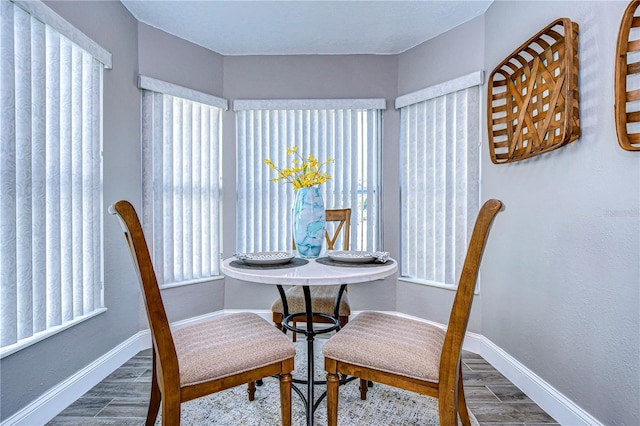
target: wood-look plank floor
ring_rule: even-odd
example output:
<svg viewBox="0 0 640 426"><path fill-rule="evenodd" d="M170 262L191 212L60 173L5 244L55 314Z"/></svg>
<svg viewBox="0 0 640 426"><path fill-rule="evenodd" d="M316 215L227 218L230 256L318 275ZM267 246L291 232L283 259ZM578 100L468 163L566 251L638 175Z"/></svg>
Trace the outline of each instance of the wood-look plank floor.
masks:
<svg viewBox="0 0 640 426"><path fill-rule="evenodd" d="M48 424L52 426L57 425L91 426L96 425L144 425L150 389L151 371L151 350L145 350L136 355L58 415ZM479 355L468 352L463 352L463 373L465 389L468 404L481 426L552 426L558 423Z"/></svg>

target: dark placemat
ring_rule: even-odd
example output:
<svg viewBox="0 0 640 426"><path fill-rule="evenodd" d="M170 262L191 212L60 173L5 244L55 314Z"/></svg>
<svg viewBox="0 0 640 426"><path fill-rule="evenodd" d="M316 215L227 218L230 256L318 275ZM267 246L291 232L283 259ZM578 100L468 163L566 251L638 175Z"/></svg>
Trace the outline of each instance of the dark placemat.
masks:
<svg viewBox="0 0 640 426"><path fill-rule="evenodd" d="M328 257L317 258L315 262L322 264L331 266L348 267L376 267L390 265L394 263L394 260L389 260L384 263L375 262L365 263L357 263L347 262L335 261Z"/></svg>
<svg viewBox="0 0 640 426"><path fill-rule="evenodd" d="M298 258L294 258L288 262L283 264L267 265L249 265L239 260L230 261L229 265L236 268L243 269L254 269L258 270L275 269L281 269L292 268L302 266L308 263L309 261L305 259Z"/></svg>

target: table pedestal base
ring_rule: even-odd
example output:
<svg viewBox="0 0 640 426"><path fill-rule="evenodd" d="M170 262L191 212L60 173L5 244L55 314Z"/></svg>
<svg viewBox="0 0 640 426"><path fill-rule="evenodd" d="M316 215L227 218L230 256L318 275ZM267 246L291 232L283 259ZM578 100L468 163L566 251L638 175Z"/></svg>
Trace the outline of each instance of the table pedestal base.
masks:
<svg viewBox="0 0 640 426"><path fill-rule="evenodd" d="M307 425L312 426L314 423L314 413L320 403L326 395L326 389L316 401L314 394L314 385L322 384L326 384L326 381L314 381L314 375L315 370L314 349L315 335L320 334L329 333L340 329L338 317L338 309L341 297L347 285L342 285L338 294L335 306L336 311L334 316L329 315L322 313L313 313L309 286L302 286L304 295L306 312L289 314L285 293L282 286L278 285L278 289L280 293L283 303L283 315L282 326L284 332L289 331L302 334L306 336L307 346L307 380L293 379L294 386L292 388L300 397L305 405ZM313 316L324 318L329 321L329 326L316 330L313 328ZM299 322L302 317L306 324L306 328L300 328L289 325L295 320ZM307 393L306 397L299 388L294 384L307 384ZM346 383L355 379L353 377L341 381L340 385Z"/></svg>

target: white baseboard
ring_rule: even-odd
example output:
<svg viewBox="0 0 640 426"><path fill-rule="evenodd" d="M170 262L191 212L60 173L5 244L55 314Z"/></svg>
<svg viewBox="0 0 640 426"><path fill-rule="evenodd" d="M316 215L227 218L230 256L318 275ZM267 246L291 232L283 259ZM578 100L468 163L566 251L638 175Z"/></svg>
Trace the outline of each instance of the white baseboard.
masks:
<svg viewBox="0 0 640 426"><path fill-rule="evenodd" d="M533 372L506 352L482 335L471 332L467 332L464 342L463 349L480 355L522 391L561 425L572 426L603 426L600 422L576 404L543 380ZM444 325L430 321L400 313L391 312L396 315L435 325L445 329Z"/></svg>
<svg viewBox="0 0 640 426"><path fill-rule="evenodd" d="M137 333L72 376L57 385L16 413L2 422L3 426L23 425L28 426L45 424L101 381L145 347L150 347L150 335L148 330Z"/></svg>
<svg viewBox="0 0 640 426"><path fill-rule="evenodd" d="M542 379L532 371L485 337L474 333L467 333L464 346L467 349L480 355L522 391L561 425L574 426L582 425L595 426L603 426L602 423Z"/></svg>
<svg viewBox="0 0 640 426"><path fill-rule="evenodd" d="M149 330L142 330L89 365L56 386L15 414L2 422L1 426L45 424L140 351L149 348L151 344ZM595 426L603 426L600 422L544 381L533 372L484 336L468 332L464 342L464 349L479 354L551 416L561 425L576 426L580 425ZM178 328L242 310L224 310L172 323L172 327ZM432 324L444 328L441 324L397 312L387 312L392 314ZM254 312L269 321L271 320L271 312L266 310L254 310Z"/></svg>

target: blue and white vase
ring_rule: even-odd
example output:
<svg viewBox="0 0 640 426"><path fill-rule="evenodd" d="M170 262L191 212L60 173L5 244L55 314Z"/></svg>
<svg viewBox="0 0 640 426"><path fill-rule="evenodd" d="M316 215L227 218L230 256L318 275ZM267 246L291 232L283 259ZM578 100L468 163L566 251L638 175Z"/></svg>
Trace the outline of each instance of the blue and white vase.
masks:
<svg viewBox="0 0 640 426"><path fill-rule="evenodd" d="M293 214L293 234L295 243L299 256L303 258L315 258L319 257L321 251L325 240L325 209L323 200L318 187L305 187L297 190Z"/></svg>

